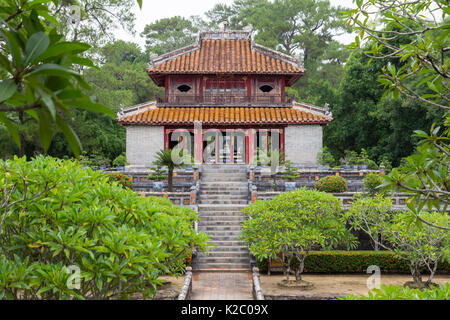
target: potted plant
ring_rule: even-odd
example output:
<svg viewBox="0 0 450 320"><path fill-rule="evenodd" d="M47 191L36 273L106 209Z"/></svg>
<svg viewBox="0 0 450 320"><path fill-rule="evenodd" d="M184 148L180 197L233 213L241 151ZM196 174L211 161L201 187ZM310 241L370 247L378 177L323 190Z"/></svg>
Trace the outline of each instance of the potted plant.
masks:
<svg viewBox="0 0 450 320"><path fill-rule="evenodd" d="M361 152L357 159L357 164L358 164L360 169L363 170L367 170L370 159L369 158L367 151L363 148L361 151Z"/></svg>
<svg viewBox="0 0 450 320"><path fill-rule="evenodd" d="M344 158L342 158L340 162L344 169L348 170L352 168L355 169L355 165L357 170L357 161L358 155L355 151L347 150L344 153Z"/></svg>
<svg viewBox="0 0 450 320"><path fill-rule="evenodd" d="M324 147L320 153L318 155L318 163L323 166L320 168L327 171L330 169L330 166L334 165L335 161L334 157L333 156L327 147Z"/></svg>
<svg viewBox="0 0 450 320"><path fill-rule="evenodd" d="M156 166L167 167L168 173L168 192L173 192L173 174L175 168L181 168L185 164L191 163L192 165L193 160L191 156L189 155L182 154L183 150L180 150L180 158L182 157L184 163L175 162L172 156L173 150L171 149L167 149L165 150L161 150L157 153L156 158L153 162Z"/></svg>
<svg viewBox="0 0 450 320"><path fill-rule="evenodd" d="M117 157L116 158L113 162L113 167L115 167L117 171L124 171L126 166L130 163L127 162L127 159L125 153L123 153Z"/></svg>
<svg viewBox="0 0 450 320"><path fill-rule="evenodd" d="M158 165L150 169L153 171L147 178L148 180L152 180L153 182L153 190L156 191L162 191L163 189L163 182L161 182L167 178L166 171L162 169L162 165Z"/></svg>
<svg viewBox="0 0 450 320"><path fill-rule="evenodd" d="M281 178L289 180L289 182L285 182L285 185L286 191L296 190L296 182L293 182L294 180L299 178L301 174L297 173L298 169L292 166L292 162L290 160L286 160L285 165L285 169Z"/></svg>

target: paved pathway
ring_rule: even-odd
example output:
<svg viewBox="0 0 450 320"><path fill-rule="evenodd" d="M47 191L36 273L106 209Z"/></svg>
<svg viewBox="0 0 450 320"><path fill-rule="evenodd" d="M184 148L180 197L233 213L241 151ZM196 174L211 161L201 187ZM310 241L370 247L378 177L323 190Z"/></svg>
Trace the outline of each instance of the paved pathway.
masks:
<svg viewBox="0 0 450 320"><path fill-rule="evenodd" d="M193 274L193 283L192 292L190 296L190 300L253 300L252 293L252 277L250 272L232 272L228 273L224 272L199 272Z"/></svg>

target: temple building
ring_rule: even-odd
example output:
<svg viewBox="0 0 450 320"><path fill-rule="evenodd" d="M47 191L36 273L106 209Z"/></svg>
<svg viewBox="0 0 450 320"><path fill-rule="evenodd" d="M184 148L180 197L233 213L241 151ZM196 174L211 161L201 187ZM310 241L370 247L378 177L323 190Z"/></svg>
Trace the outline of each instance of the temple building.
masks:
<svg viewBox="0 0 450 320"><path fill-rule="evenodd" d="M149 76L158 86L166 88L164 96L150 102L123 110L118 114L118 121L127 128L127 159L131 166L151 166L156 153L162 149L173 149L177 144L189 149L196 163L216 163L221 164L232 163L253 164L257 154L262 150L274 150L277 146L285 158L298 165L316 165L317 157L322 148L323 127L332 121L332 116L327 110L304 103L297 102L286 94L285 89L295 83L306 72L297 59L254 43L252 31L214 31L200 32L196 43L152 59L147 70Z"/></svg>

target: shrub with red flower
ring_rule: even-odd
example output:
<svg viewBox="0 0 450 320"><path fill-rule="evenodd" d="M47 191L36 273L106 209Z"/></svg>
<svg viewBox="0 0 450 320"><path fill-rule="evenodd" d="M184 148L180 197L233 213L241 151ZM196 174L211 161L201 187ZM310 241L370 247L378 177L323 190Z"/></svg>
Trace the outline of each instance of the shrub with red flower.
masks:
<svg viewBox="0 0 450 320"><path fill-rule="evenodd" d="M326 176L318 181L315 186L315 189L319 191L330 193L342 193L347 191L347 184L345 179L340 176Z"/></svg>
<svg viewBox="0 0 450 320"><path fill-rule="evenodd" d="M113 182L117 182L125 189L132 189L133 185L133 178L120 173L109 173L108 176L110 181Z"/></svg>

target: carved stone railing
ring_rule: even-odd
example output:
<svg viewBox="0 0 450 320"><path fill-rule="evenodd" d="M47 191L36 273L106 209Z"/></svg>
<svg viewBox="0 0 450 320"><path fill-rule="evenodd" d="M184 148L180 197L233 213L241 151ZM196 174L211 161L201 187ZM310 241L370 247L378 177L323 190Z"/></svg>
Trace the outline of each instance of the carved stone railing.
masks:
<svg viewBox="0 0 450 320"><path fill-rule="evenodd" d="M187 267L186 269L186 273L185 278L183 285L181 289L180 295L178 296L178 300L188 300L190 295L192 291L192 269L191 267Z"/></svg>
<svg viewBox="0 0 450 320"><path fill-rule="evenodd" d="M259 269L257 267L253 267L252 272L253 270L253 278L252 293L255 300L265 300L262 290L261 286L260 281Z"/></svg>

